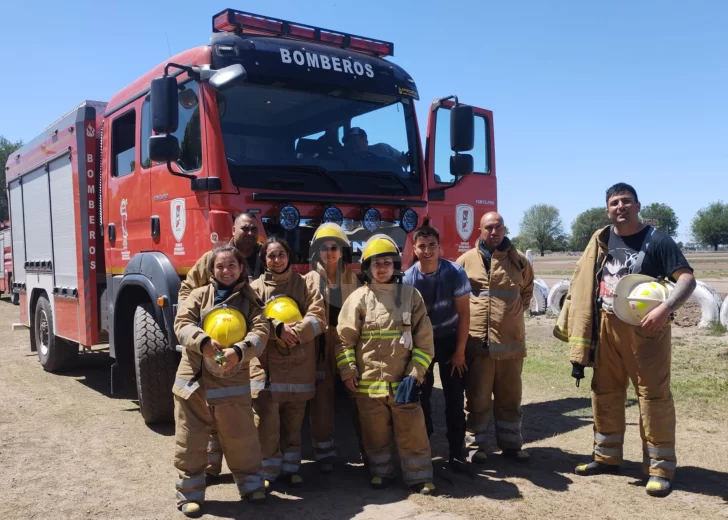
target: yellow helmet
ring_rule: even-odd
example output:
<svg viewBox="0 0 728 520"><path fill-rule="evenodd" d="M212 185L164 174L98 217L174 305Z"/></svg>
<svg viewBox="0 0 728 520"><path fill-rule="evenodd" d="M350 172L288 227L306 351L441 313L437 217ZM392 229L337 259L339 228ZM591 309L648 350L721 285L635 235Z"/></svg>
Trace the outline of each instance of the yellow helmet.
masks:
<svg viewBox="0 0 728 520"><path fill-rule="evenodd" d="M271 319L275 319L287 324L290 324L304 320L295 301L287 296L283 295L281 296L274 296L266 303L264 311L267 318Z"/></svg>
<svg viewBox="0 0 728 520"><path fill-rule="evenodd" d="M648 276L639 274L626 275L618 281L614 291L613 309L615 314L623 321L635 326L640 326L643 318L668 298L674 287L671 283Z"/></svg>
<svg viewBox="0 0 728 520"><path fill-rule="evenodd" d="M320 261L320 248L322 243L329 240L333 240L337 242L342 251L342 257L345 264L351 263L351 244L343 229L337 223L323 223L316 230L311 241L309 258L311 263L314 268L316 263Z"/></svg>
<svg viewBox="0 0 728 520"><path fill-rule="evenodd" d="M372 259L382 256L391 256L395 264L395 270L401 269L401 254L398 247L392 238L385 234L376 234L369 238L363 247L360 261L362 265L362 271L368 271Z"/></svg>
<svg viewBox="0 0 728 520"><path fill-rule="evenodd" d="M206 315L203 321L203 328L207 334L225 348L228 348L244 339L247 333L247 324L245 319L241 312L236 309L225 306L225 307L215 309Z"/></svg>
<svg viewBox="0 0 728 520"><path fill-rule="evenodd" d="M315 232L312 241L312 245L323 240L335 240L341 242L343 247L344 246L350 247L350 243L343 229L338 224L331 222L319 225Z"/></svg>

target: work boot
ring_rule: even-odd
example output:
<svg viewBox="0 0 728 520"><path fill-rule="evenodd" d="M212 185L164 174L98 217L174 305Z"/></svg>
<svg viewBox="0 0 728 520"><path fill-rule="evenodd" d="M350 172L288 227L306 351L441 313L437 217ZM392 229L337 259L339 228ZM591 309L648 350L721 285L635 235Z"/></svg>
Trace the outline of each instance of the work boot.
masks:
<svg viewBox="0 0 728 520"><path fill-rule="evenodd" d="M421 483L410 486L410 491L413 493L417 493L423 495L433 495L436 489L434 484L429 482Z"/></svg>
<svg viewBox="0 0 728 520"><path fill-rule="evenodd" d="M370 483L372 487L373 488L378 490L385 489L389 484L389 479L377 476L375 476L371 478Z"/></svg>
<svg viewBox="0 0 728 520"><path fill-rule="evenodd" d="M180 506L180 511L186 516L192 518L196 518L201 516L201 507L199 503L195 502L186 502Z"/></svg>
<svg viewBox="0 0 728 520"><path fill-rule="evenodd" d="M665 478L656 476L650 476L646 487L646 491L648 495L656 497L664 497L668 495L672 491L670 479Z"/></svg>
<svg viewBox="0 0 728 520"><path fill-rule="evenodd" d="M318 463L319 472L323 474L331 474L334 469L333 458L329 458L327 459L321 459Z"/></svg>
<svg viewBox="0 0 728 520"><path fill-rule="evenodd" d="M266 501L266 494L264 490L259 490L244 496L248 501L253 504L258 504L262 503Z"/></svg>
<svg viewBox="0 0 728 520"><path fill-rule="evenodd" d="M620 466L616 465L609 465L594 461L589 463L580 465L575 468L575 474L582 476L591 476L603 474L615 474L620 472Z"/></svg>
<svg viewBox="0 0 728 520"><path fill-rule="evenodd" d="M486 453L482 451L476 451L471 457L471 463L476 464L485 464L488 458Z"/></svg>
<svg viewBox="0 0 728 520"><path fill-rule="evenodd" d="M295 488L299 488L303 486L303 479L299 474L296 473L288 475L287 479L287 483L289 487Z"/></svg>
<svg viewBox="0 0 728 520"><path fill-rule="evenodd" d="M527 452L521 449L507 449L502 451L502 455L505 457L521 463L529 462L531 456Z"/></svg>
<svg viewBox="0 0 728 520"><path fill-rule="evenodd" d="M465 458L461 456L451 456L448 462L448 466L452 471L460 473L467 472L467 468L468 464Z"/></svg>

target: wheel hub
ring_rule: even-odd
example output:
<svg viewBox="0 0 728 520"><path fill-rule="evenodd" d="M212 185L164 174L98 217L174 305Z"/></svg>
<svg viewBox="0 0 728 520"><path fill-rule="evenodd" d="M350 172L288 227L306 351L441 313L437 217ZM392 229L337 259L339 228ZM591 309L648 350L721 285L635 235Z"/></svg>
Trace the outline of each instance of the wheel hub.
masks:
<svg viewBox="0 0 728 520"><path fill-rule="evenodd" d="M41 310L39 314L39 337L40 349L43 356L47 356L49 351L49 345L50 341L49 332L49 323L47 315L45 311Z"/></svg>

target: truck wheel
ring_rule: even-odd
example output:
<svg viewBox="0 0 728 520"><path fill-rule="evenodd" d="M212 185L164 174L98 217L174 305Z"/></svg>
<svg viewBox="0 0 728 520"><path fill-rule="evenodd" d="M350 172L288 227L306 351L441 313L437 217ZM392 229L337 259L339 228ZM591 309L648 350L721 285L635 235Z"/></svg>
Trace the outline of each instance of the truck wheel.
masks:
<svg viewBox="0 0 728 520"><path fill-rule="evenodd" d="M34 330L39 360L44 370L51 372L59 371L73 367L77 363L79 350L77 344L58 337L54 334L53 316L50 303L46 296L40 296L37 302L34 317Z"/></svg>
<svg viewBox="0 0 728 520"><path fill-rule="evenodd" d="M173 400L172 387L174 382L179 359L177 353L169 348L166 334L162 325L157 322L152 304L146 303L136 307L134 318L134 358L137 392L141 414L147 424L171 421L173 417Z"/></svg>
<svg viewBox="0 0 728 520"><path fill-rule="evenodd" d="M19 293L13 292L11 294L11 303L14 305L19 305Z"/></svg>

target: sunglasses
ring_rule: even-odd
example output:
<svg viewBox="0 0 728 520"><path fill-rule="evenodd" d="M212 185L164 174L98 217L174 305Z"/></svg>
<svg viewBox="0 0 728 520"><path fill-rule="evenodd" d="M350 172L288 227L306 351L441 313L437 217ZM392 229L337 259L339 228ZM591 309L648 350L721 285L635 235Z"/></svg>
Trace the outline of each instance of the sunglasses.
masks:
<svg viewBox="0 0 728 520"><path fill-rule="evenodd" d="M336 252L340 249L339 245L334 245L328 246L324 244L319 247L319 251L324 253L328 251Z"/></svg>

